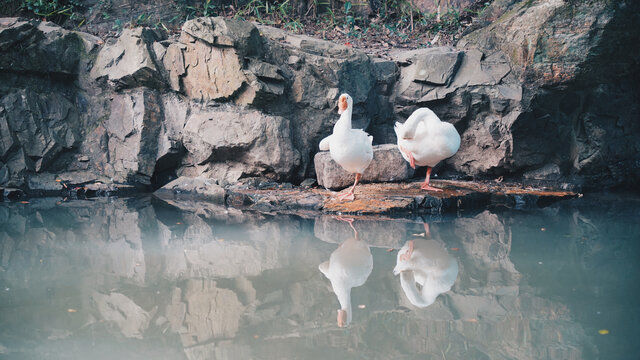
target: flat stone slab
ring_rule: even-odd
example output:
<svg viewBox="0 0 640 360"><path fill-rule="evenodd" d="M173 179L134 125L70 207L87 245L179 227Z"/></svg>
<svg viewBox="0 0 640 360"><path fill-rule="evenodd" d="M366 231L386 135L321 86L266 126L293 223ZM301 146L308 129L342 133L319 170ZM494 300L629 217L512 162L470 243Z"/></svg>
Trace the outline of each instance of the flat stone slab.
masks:
<svg viewBox="0 0 640 360"><path fill-rule="evenodd" d="M420 188L421 182L364 184L357 186L355 193L357 198L353 201L339 201L336 196L340 193L318 188L308 189L294 188L252 189L239 186L226 189L225 203L231 207L264 211L312 211L337 214L405 214L412 213L439 214L461 210L481 209L490 205L502 205L515 208L528 208L543 207L559 200L582 196L575 192L517 184L490 182L474 182L450 180L432 180L432 185L444 190L440 192L426 191Z"/></svg>
<svg viewBox="0 0 640 360"><path fill-rule="evenodd" d="M413 176L414 172L407 161L403 159L401 154L396 144L373 145L373 158L371 163L364 172L360 183L375 182L388 182L405 181ZM332 159L329 151L319 151L314 158L315 169L319 185L329 189L340 189L352 185L355 179L355 175L346 171Z"/></svg>

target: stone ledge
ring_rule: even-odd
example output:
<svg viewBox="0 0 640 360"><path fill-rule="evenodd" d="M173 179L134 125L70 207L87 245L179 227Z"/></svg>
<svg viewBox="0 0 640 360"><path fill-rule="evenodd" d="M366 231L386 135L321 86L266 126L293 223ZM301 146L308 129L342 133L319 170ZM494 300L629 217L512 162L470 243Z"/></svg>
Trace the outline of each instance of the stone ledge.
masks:
<svg viewBox="0 0 640 360"><path fill-rule="evenodd" d="M356 201L341 202L336 199L337 192L316 188L307 190L298 188L288 189L274 189L262 190L233 187L227 188L227 206L238 208L271 212L308 210L339 214L396 214L403 215L412 213L425 214L438 214L463 210L481 209L491 205L502 205L515 208L530 208L543 207L560 200L581 196L575 192L516 184L489 182L474 182L447 180L431 180L435 187L443 188L442 192L428 192L420 189L421 182L399 183L364 184L356 188Z"/></svg>

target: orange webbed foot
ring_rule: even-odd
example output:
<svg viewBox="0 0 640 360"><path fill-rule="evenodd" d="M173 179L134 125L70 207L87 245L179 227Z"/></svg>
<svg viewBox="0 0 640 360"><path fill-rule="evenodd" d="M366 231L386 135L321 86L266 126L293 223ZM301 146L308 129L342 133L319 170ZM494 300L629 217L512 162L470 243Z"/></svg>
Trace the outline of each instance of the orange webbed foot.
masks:
<svg viewBox="0 0 640 360"><path fill-rule="evenodd" d="M355 200L355 194L352 192L347 192L339 195L338 198L341 201L346 201L344 200L351 201Z"/></svg>
<svg viewBox="0 0 640 360"><path fill-rule="evenodd" d="M421 186L421 189L426 190L439 192L440 191L444 191L441 189L433 187L428 184L424 184L424 182Z"/></svg>

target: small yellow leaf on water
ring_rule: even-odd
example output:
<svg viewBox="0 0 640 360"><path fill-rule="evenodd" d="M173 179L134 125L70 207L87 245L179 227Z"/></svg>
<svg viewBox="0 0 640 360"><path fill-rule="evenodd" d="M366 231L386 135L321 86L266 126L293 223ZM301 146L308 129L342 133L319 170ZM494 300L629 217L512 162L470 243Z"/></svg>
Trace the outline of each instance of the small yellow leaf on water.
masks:
<svg viewBox="0 0 640 360"><path fill-rule="evenodd" d="M606 335L609 334L609 330L605 329L601 329L597 332L602 335Z"/></svg>
<svg viewBox="0 0 640 360"><path fill-rule="evenodd" d="M61 179L57 179L54 181L58 182L62 182L62 180Z"/></svg>
<svg viewBox="0 0 640 360"><path fill-rule="evenodd" d="M76 309L70 308L66 310L68 311L66 312L72 313L76 313L77 311Z"/></svg>

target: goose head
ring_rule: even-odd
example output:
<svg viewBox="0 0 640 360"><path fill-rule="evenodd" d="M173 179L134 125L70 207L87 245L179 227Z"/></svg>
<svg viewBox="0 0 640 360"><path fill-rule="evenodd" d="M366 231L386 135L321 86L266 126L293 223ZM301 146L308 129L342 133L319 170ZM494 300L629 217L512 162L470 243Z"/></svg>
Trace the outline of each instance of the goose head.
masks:
<svg viewBox="0 0 640 360"><path fill-rule="evenodd" d="M350 95L344 93L342 94L341 94L338 100L338 113L341 114L347 110L347 109L351 109L353 105L353 101Z"/></svg>

